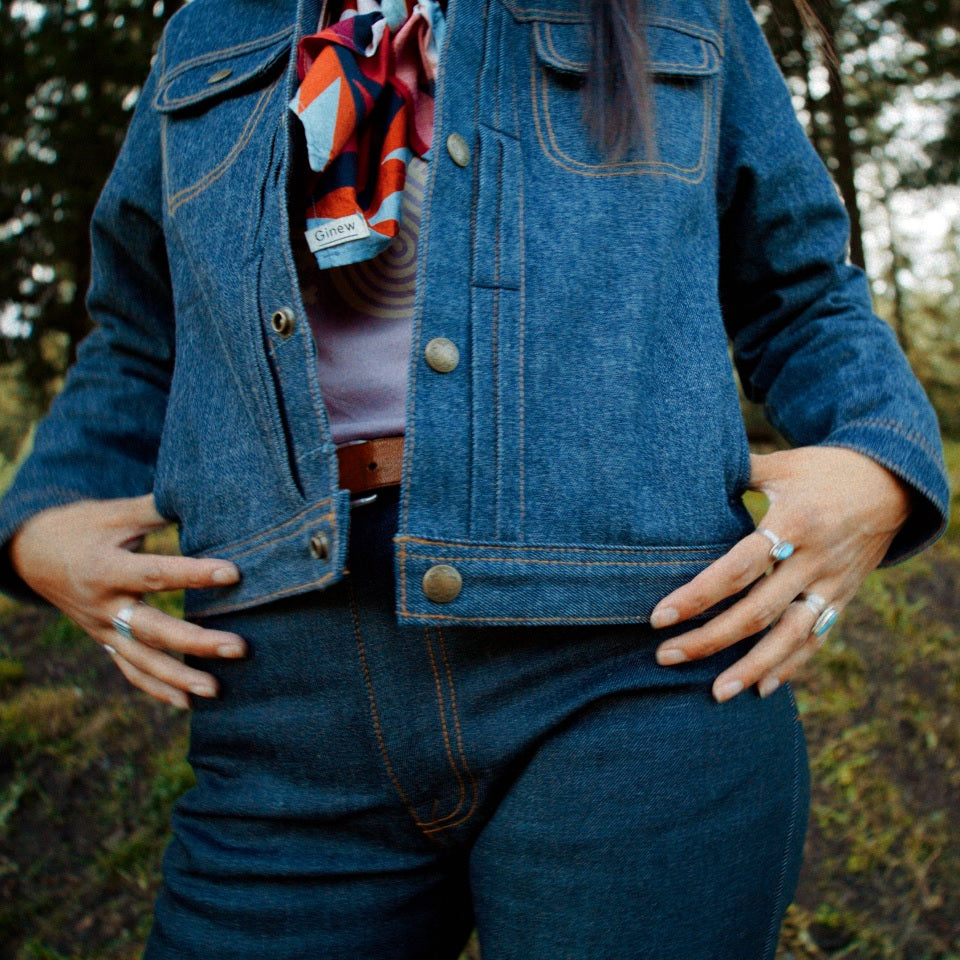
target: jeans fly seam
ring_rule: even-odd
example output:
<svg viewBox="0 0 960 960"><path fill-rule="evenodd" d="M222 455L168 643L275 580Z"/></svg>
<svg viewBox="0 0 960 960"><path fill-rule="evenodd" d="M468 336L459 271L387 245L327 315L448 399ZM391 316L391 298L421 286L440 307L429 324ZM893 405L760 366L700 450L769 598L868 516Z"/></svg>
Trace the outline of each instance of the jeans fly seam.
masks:
<svg viewBox="0 0 960 960"><path fill-rule="evenodd" d="M455 808L445 815L421 825L425 828L442 829L447 822L454 819L462 808L466 797L466 784L454 758L451 746L446 717L446 706L440 677L432 644L429 633L429 627L424 627L424 633L425 643L434 680L439 714L445 751L450 768L458 782L459 790L459 799Z"/></svg>
<svg viewBox="0 0 960 960"><path fill-rule="evenodd" d="M446 648L446 644L442 629L438 625L437 630L439 647L444 666L450 696L451 712L453 718L459 756L463 768L471 784L473 797L471 807L467 815L472 815L477 808L479 797L479 787L477 779L467 761L464 749L462 731L456 697L454 680Z"/></svg>
<svg viewBox="0 0 960 960"><path fill-rule="evenodd" d="M403 789L389 756L383 734L376 697L374 692L368 663L366 657L363 637L360 625L358 605L352 581L348 581L349 593L354 630L361 667L368 695L375 734L383 762L389 777L400 799L413 820L415 825L431 839L429 832L423 829L423 824Z"/></svg>

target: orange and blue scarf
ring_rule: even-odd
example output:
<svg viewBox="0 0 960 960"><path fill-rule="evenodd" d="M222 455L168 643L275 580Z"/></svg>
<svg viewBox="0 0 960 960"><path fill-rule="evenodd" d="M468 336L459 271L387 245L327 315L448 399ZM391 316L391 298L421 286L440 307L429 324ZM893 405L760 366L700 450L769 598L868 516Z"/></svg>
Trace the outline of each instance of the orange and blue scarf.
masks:
<svg viewBox="0 0 960 960"><path fill-rule="evenodd" d="M444 25L443 13L436 0L346 0L339 22L300 40L298 51L299 88L290 105L303 124L311 172L306 219L306 239L321 269L371 259L388 246L398 234L407 165L412 155L426 159L432 140L435 78Z"/></svg>

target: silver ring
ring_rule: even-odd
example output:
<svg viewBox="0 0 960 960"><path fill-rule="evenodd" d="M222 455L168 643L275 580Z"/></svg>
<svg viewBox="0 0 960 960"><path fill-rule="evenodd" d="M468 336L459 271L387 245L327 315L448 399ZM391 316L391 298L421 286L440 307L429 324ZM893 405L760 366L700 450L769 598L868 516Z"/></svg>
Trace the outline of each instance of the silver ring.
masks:
<svg viewBox="0 0 960 960"><path fill-rule="evenodd" d="M125 638L131 641L137 640L133 633L130 621L133 614L133 607L129 606L125 606L119 610L116 614L111 617L111 622L114 628Z"/></svg>
<svg viewBox="0 0 960 960"><path fill-rule="evenodd" d="M803 596L803 602L817 618L827 607L827 602L821 595L814 593L810 593Z"/></svg>
<svg viewBox="0 0 960 960"><path fill-rule="evenodd" d="M116 656L117 652L115 648L109 644L103 644L102 647L105 652L112 656Z"/></svg>
<svg viewBox="0 0 960 960"><path fill-rule="evenodd" d="M822 637L835 623L839 615L838 609L829 603L821 596L815 593L811 593L803 596L803 602L816 617L815 621L810 630L811 635Z"/></svg>
<svg viewBox="0 0 960 960"><path fill-rule="evenodd" d="M839 615L839 611L833 605L829 605L821 611L810 632L817 637L822 637L835 623Z"/></svg>
<svg viewBox="0 0 960 960"><path fill-rule="evenodd" d="M769 554L770 558L775 562L787 559L793 554L795 548L792 543L779 537L775 533L768 529L760 527L756 531L769 539L772 545Z"/></svg>

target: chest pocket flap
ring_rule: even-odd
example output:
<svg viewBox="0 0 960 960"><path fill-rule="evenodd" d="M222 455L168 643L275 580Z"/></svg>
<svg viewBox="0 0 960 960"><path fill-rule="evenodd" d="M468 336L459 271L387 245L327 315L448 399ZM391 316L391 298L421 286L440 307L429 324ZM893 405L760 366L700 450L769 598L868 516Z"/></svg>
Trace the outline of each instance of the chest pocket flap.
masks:
<svg viewBox="0 0 960 960"><path fill-rule="evenodd" d="M681 21L674 21L667 18L655 17L648 20L646 26L646 39L650 60L649 69L652 74L662 76L697 77L715 74L719 69L720 38L711 30ZM555 71L570 75L585 75L589 69L590 39L587 23L558 23L538 19L534 24L534 39L539 60Z"/></svg>
<svg viewBox="0 0 960 960"><path fill-rule="evenodd" d="M270 35L225 48L218 49L188 59L171 68L163 78L153 106L160 112L167 114L203 105L241 92L245 87L257 85L275 71L289 55L293 26Z"/></svg>

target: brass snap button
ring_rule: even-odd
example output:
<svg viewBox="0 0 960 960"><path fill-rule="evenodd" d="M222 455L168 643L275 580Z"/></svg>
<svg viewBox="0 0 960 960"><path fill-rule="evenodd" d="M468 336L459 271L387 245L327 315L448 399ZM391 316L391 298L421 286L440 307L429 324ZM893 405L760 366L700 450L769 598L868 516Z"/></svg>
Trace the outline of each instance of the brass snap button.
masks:
<svg viewBox="0 0 960 960"><path fill-rule="evenodd" d="M223 68L215 72L208 77L207 83L211 85L219 83L231 76L233 72L231 68Z"/></svg>
<svg viewBox="0 0 960 960"><path fill-rule="evenodd" d="M455 567L445 564L431 566L424 575L422 583L424 593L429 600L438 603L447 603L455 599L460 593L462 589L462 578L459 572Z"/></svg>
<svg viewBox="0 0 960 960"><path fill-rule="evenodd" d="M330 540L328 535L323 532L318 532L311 537L309 543L309 548L311 556L315 559L325 561L329 559L330 547Z"/></svg>
<svg viewBox="0 0 960 960"><path fill-rule="evenodd" d="M273 313L271 319L271 324L272 328L278 335L284 339L289 338L293 333L296 327L296 320L293 311L288 307L282 307Z"/></svg>
<svg viewBox="0 0 960 960"><path fill-rule="evenodd" d="M460 357L458 348L450 339L438 337L430 340L427 344L424 351L426 361L433 370L439 373L450 373L458 367Z"/></svg>
<svg viewBox="0 0 960 960"><path fill-rule="evenodd" d="M461 167L466 167L470 161L470 150L464 138L458 133L451 133L448 137L446 143L448 153L454 163Z"/></svg>

